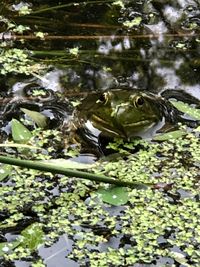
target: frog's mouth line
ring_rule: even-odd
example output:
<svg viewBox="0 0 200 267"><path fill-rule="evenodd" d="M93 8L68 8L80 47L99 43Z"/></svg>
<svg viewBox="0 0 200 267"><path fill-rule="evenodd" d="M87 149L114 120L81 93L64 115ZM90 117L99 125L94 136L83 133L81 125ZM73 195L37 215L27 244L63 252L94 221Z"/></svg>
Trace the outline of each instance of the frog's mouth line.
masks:
<svg viewBox="0 0 200 267"><path fill-rule="evenodd" d="M119 128L116 126L115 128L113 124L111 125L111 124L100 117L96 115L93 114L91 117L92 120L90 121L94 122L91 124L95 124L93 126L101 131L103 130L107 132L108 133L110 133L113 137L113 135L117 137L121 137L119 136L124 135L126 136L124 132ZM99 126L96 126L97 125ZM112 126L113 125L113 128Z"/></svg>
<svg viewBox="0 0 200 267"><path fill-rule="evenodd" d="M134 132L134 127L137 133L138 129L137 128L144 126L150 126L146 128L150 128L154 126L156 122L154 119L154 121L150 120L142 120L137 122L131 123L118 124L116 120L116 122L115 124L111 124L100 117L96 115L92 114L92 119L94 126L95 127L102 131L103 130L117 137L123 136L127 137L127 133L126 129L129 128ZM99 126L96 126L97 125Z"/></svg>
<svg viewBox="0 0 200 267"><path fill-rule="evenodd" d="M123 124L123 127L136 127L148 125L151 125L155 123L154 121L147 120L144 120L140 121L132 123L127 123Z"/></svg>
<svg viewBox="0 0 200 267"><path fill-rule="evenodd" d="M134 127L143 126L157 122L154 120L150 120L144 119L146 120L141 120L136 122L128 123L118 124L121 125L123 127ZM93 114L92 117L92 119L93 121L98 123L102 125L106 125L108 129L109 127L110 129L110 125L109 122L105 121L105 120L98 116ZM152 117L152 119L156 119L156 117Z"/></svg>

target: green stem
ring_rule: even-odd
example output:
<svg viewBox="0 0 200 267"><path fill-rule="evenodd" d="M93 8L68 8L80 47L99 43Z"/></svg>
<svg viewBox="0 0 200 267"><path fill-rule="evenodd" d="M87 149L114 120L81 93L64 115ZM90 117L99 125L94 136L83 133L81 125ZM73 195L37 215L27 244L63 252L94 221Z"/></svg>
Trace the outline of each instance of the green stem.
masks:
<svg viewBox="0 0 200 267"><path fill-rule="evenodd" d="M108 176L94 174L81 171L74 170L58 166L49 165L46 163L39 162L35 162L30 160L23 160L10 157L2 156L0 156L0 162L5 164L14 165L26 168L34 169L46 172L49 172L57 174L63 174L70 177L75 177L89 180L97 182L100 182L112 184L120 186L125 186L137 188L138 187L140 188L145 186L144 184L140 184L138 183L121 181L116 179L107 177Z"/></svg>
<svg viewBox="0 0 200 267"><path fill-rule="evenodd" d="M56 10L68 7L85 5L92 4L102 4L111 3L115 1L115 0L100 0L96 1L90 1L79 3L81 2L76 2L60 5L46 8L38 10L32 12L31 14L37 14L49 11Z"/></svg>
<svg viewBox="0 0 200 267"><path fill-rule="evenodd" d="M42 50L44 51L31 51L33 57L57 57L57 59L53 61L47 60L45 61L50 62L73 62L73 61L78 63L83 62L81 63L92 64L91 62L83 60L77 59L79 58L74 58L72 54L71 56L70 53L66 51L46 51ZM139 62L152 62L152 59L145 59L137 57L126 57L128 56L123 57L118 55L111 56L113 55L107 55L97 54L96 51L79 50L79 54L81 57L90 53L90 57L92 55L93 58L104 60L104 59L115 60ZM159 58L160 63L167 64L173 63L172 62L171 60L163 59ZM197 65L198 62L199 64L198 58L194 59L196 60L191 60L191 65L193 62ZM138 51L131 50L130 53L132 52L136 53ZM125 54L129 54L126 52L125 50ZM58 58L58 57L62 57L63 58Z"/></svg>

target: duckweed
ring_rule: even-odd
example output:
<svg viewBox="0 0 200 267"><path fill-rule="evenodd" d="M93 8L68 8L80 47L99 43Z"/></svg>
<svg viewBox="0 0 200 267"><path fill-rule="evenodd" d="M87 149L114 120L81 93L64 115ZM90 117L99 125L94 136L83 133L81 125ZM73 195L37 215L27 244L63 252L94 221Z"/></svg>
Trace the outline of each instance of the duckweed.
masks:
<svg viewBox="0 0 200 267"><path fill-rule="evenodd" d="M186 266L200 266L198 249L200 244L200 211L198 190L199 186L199 157L200 153L199 134L196 130L187 134L184 139L169 140L161 142L138 140L123 146L127 148L140 147L133 155L128 152L117 161L110 162L105 160L97 162L95 172L107 174L122 180L150 183L155 185L144 190L140 190L127 188L128 194L128 203L117 207L99 201L97 190L102 186L89 181L83 181L58 175L46 174L32 170L24 170L14 167L12 173L9 178L5 178L9 183L0 188L2 219L0 226L3 233L14 230L20 235L25 227L39 221L45 236L42 246L52 246L64 232L73 243L71 250L66 252L66 256L84 266L86 262L91 266L133 266L138 263L148 264L160 259L167 259L173 264L183 261ZM44 266L45 259L34 259L33 253L27 243L18 246L8 253L4 253L3 261L13 261L22 258L28 259L32 258L33 266ZM59 131L43 131L38 129L34 132L31 141L33 145L35 141L43 148L43 152L36 158L51 158L51 153L46 150L46 138L52 137L52 146L60 143ZM163 188L160 184L164 184Z"/></svg>

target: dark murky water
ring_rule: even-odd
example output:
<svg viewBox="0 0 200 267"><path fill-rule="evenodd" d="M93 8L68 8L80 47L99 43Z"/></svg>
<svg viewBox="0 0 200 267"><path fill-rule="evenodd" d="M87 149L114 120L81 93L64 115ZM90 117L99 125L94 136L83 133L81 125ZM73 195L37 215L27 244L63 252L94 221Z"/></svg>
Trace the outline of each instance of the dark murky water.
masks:
<svg viewBox="0 0 200 267"><path fill-rule="evenodd" d="M51 118L51 125L55 127L71 114L72 108L68 100L76 100L94 90L101 91L112 88L125 88L140 89L158 93L168 89L182 90L200 99L200 5L198 0L164 1L126 1L119 2L115 1L78 1L74 3L70 1L35 1L26 2L14 1L3 1L0 10L0 16L4 16L14 23L30 27L22 34L13 32L2 17L0 21L0 37L4 45L0 49L19 48L30 52L30 58L37 62L48 66L42 75L24 75L12 72L0 76L0 85L3 104L1 110L2 114L7 114L6 120L10 120L9 114L14 113L17 117L18 104L23 102L25 107L38 107ZM39 252L40 256L45 259L48 267L63 266L77 267L78 264L65 258L66 252L71 250L72 243L63 235L52 248L41 248ZM22 5L26 5L33 9L33 13L19 16L17 10ZM44 96L32 99L31 90L42 88L45 92ZM51 259L50 255L55 253L62 247L67 247L62 256ZM13 266L23 267L31 266L28 262L16 261ZM43 32L47 35L42 40L32 35L36 32ZM167 260L162 264L167 264Z"/></svg>
<svg viewBox="0 0 200 267"><path fill-rule="evenodd" d="M37 83L47 88L67 94L71 91L100 90L116 87L127 87L138 88L156 92L168 89L184 90L199 97L199 61L198 57L200 43L199 38L199 6L197 1L180 1L176 3L171 2L164 4L159 1L137 1L134 5L128 1L124 9L117 5L112 5L112 1L104 1L96 4L88 3L75 5L71 2L69 6L42 12L48 5L41 5L36 1L29 5L34 9L36 14L24 16L15 15L14 21L30 27L31 29L24 32L25 43L18 42L19 36L10 46L26 49L33 51L33 58L52 64L52 69L40 80L30 77ZM10 91L14 91L33 80L27 79L20 82L18 77L17 84L12 77L5 79ZM48 34L44 40L37 40L30 35L36 31L42 31ZM17 9L17 5L5 4L7 8ZM57 6L58 2L51 2L48 7ZM66 1L60 1L58 5L66 5ZM76 52L69 49L77 49L77 56L72 55ZM6 31L3 21L1 29ZM9 17L13 18L11 11Z"/></svg>

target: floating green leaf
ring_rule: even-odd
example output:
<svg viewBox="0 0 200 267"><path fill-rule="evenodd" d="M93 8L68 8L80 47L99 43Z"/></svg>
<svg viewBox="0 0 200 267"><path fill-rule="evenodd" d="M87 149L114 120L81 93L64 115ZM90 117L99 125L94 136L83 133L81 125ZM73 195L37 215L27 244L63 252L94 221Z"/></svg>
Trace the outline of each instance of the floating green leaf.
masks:
<svg viewBox="0 0 200 267"><path fill-rule="evenodd" d="M38 127L45 128L47 125L47 117L39 112L30 110L23 108L20 109L33 120L38 126Z"/></svg>
<svg viewBox="0 0 200 267"><path fill-rule="evenodd" d="M200 120L200 109L195 109L197 108L192 107L188 104L181 101L174 101L170 100L170 101L173 105L174 106L180 111L189 115L190 116L195 119Z"/></svg>
<svg viewBox="0 0 200 267"><path fill-rule="evenodd" d="M38 223L33 223L33 224L29 226L21 232L21 234L15 241L9 242L4 242L0 243L0 256L3 256L4 254L8 254L15 248L20 245L25 248L27 248L31 250L31 251L36 250L39 246L43 244L44 242L45 237L44 236L44 232L43 232L40 224Z"/></svg>
<svg viewBox="0 0 200 267"><path fill-rule="evenodd" d="M32 136L31 132L22 124L17 120L16 119L12 119L11 127L13 140L18 143L25 143L29 141Z"/></svg>
<svg viewBox="0 0 200 267"><path fill-rule="evenodd" d="M107 189L99 189L97 192L99 196L103 201L112 205L116 205L117 206L125 204L128 202L128 193L125 187L119 187L113 186L115 187L110 187Z"/></svg>
<svg viewBox="0 0 200 267"><path fill-rule="evenodd" d="M0 181L3 181L4 179L5 178L10 174L12 170L12 166L10 165L0 165Z"/></svg>
<svg viewBox="0 0 200 267"><path fill-rule="evenodd" d="M33 224L29 226L21 232L22 242L22 246L27 248L31 250L34 250L38 248L38 247L44 243L45 236L41 226L41 224L37 223L33 223Z"/></svg>
<svg viewBox="0 0 200 267"><path fill-rule="evenodd" d="M166 133L160 134L153 137L153 140L159 141L163 141L168 140L180 138L181 136L186 135L186 131L180 130L175 130L177 131L173 131Z"/></svg>
<svg viewBox="0 0 200 267"><path fill-rule="evenodd" d="M15 240L17 241L9 242L4 242L0 243L0 257L6 255L4 254L8 254L22 242L19 240Z"/></svg>

